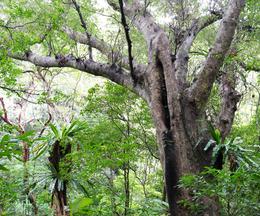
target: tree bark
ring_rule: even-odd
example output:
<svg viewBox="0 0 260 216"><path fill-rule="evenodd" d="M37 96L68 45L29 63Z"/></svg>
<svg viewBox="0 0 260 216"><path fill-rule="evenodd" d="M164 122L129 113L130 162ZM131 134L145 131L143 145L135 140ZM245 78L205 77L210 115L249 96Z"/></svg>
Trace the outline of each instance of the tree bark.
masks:
<svg viewBox="0 0 260 216"><path fill-rule="evenodd" d="M217 124L217 128L219 129L221 136L221 142L223 143L231 130L237 107L238 102L240 101L241 95L236 89L237 77L237 70L236 64L233 62L225 65L223 73L221 76L220 87L220 93L222 101L221 102L221 110L218 117ZM222 169L224 162L224 150L220 150L215 161L214 166L217 169ZM230 167L230 171L234 171L239 167L236 161L234 155L229 155ZM232 47L229 52L231 56L231 54L236 52L236 48Z"/></svg>
<svg viewBox="0 0 260 216"><path fill-rule="evenodd" d="M181 176L191 173L195 174L203 170L204 166L209 166L211 161L211 152L205 152L203 149L209 139L209 135L205 132L206 124L203 124L203 116L192 115L190 111L194 109L193 106L183 102L184 108L180 115L180 119L174 119L174 123L168 128L164 129L160 126L156 126L157 137L161 152L161 160L163 164L167 199L169 206L170 215L192 215L177 203L183 199L189 199L191 198L187 191L178 188L178 182ZM205 213L209 215L217 215L217 210L213 213L209 213L213 206L217 206L213 200L208 199L206 204L210 205ZM164 122L164 120L158 116L156 110L153 114L155 122ZM190 123L193 118L194 124ZM204 134L201 134L200 131L204 131ZM198 145L197 140L201 140Z"/></svg>
<svg viewBox="0 0 260 216"><path fill-rule="evenodd" d="M130 188L129 173L130 169L129 168L129 162L126 162L124 165L123 171L124 173L124 185L125 199L124 212L124 216L125 216L129 215L130 203Z"/></svg>
<svg viewBox="0 0 260 216"><path fill-rule="evenodd" d="M53 207L55 216L69 216L69 212L67 208L66 210L68 204L67 201L67 196L66 183L64 183L64 189L60 190L58 190L57 186L55 186L55 190L53 194L52 207Z"/></svg>

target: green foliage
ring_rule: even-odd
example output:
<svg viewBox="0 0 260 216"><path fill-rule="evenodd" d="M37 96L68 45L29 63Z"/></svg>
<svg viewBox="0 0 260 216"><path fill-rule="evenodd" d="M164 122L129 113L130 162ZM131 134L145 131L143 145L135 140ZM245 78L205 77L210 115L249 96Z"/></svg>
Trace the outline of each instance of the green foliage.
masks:
<svg viewBox="0 0 260 216"><path fill-rule="evenodd" d="M255 153L255 150L251 148L251 149L246 148L242 147L243 141L239 136L235 138L227 141L226 143L222 144L220 143L215 145L215 141L209 141L205 148L204 149L205 151L214 144L212 155L212 161L215 161L217 156L220 151L222 152L224 156L224 161L233 156L235 157L234 159L237 164L248 167L251 165L258 166L258 165L254 160L255 155L252 154ZM256 148L257 150L257 145Z"/></svg>
<svg viewBox="0 0 260 216"><path fill-rule="evenodd" d="M155 141L152 126L151 118L146 104L135 95L124 88L108 82L101 86L96 86L89 90L89 94L86 100L87 104L81 112L82 116L87 120L88 126L86 130L77 136L80 141L80 151L73 153L72 157L74 161L75 171L78 175L78 179L87 179L84 185L84 193L94 201L88 208L88 215L113 215L115 211L119 214L124 214L124 201L126 197L124 190L126 178L125 171L132 167L129 171L129 179L131 186L130 190L131 196L131 207L128 214L135 215L163 215L167 207L164 202L160 201L162 184L161 172L157 172L159 168L158 160L155 160L151 154L157 155ZM145 190L141 184L144 181ZM150 168L155 171L149 172Z"/></svg>
<svg viewBox="0 0 260 216"><path fill-rule="evenodd" d="M184 200L180 203L192 212L198 214L206 207L203 203L203 199L209 197L213 200L217 200L221 206L221 215L226 216L247 216L252 215L257 216L260 209L260 198L259 194L260 182L260 177L259 173L260 169L259 150L259 146L253 145L246 145L240 137L235 137L226 141L223 145L221 142L220 132L211 127L211 133L214 140L209 142L205 148L206 151L211 145L215 145L213 148L213 161L214 161L218 152L222 151L226 165L224 169L220 170L209 168L197 175L187 175L183 177L180 182L180 187L185 188L192 194L192 200ZM235 162L238 166L237 170L228 171L227 164L229 163L233 163Z"/></svg>
<svg viewBox="0 0 260 216"><path fill-rule="evenodd" d="M244 125L238 124L234 125L234 126L231 133L231 137L235 137L238 136L242 137L242 138L247 145L259 145L260 143L259 137L260 137L259 125L258 120L259 122L260 113L257 113L249 123L249 124Z"/></svg>
<svg viewBox="0 0 260 216"><path fill-rule="evenodd" d="M6 160L4 159L8 159L10 161L14 158L21 160L19 157L20 157L22 153L21 149L22 148L18 145L26 139L29 134L25 134L20 136L12 137L13 136L9 134L5 134L1 137L0 144L0 171L8 171L8 167L7 169L3 163L6 163Z"/></svg>
<svg viewBox="0 0 260 216"><path fill-rule="evenodd" d="M0 49L0 79L1 83L6 85L7 86L11 87L16 85L17 77L19 77L21 74L22 70L15 64L14 64L13 60L9 59L6 55L6 52L1 49L1 46Z"/></svg>
<svg viewBox="0 0 260 216"><path fill-rule="evenodd" d="M76 216L86 215L90 215L91 213L90 209L89 211L89 206L93 203L92 199L84 197L80 198L78 198L72 203L70 207L71 211L71 215Z"/></svg>
<svg viewBox="0 0 260 216"><path fill-rule="evenodd" d="M203 205L203 198L209 197L213 200L217 198L221 207L221 215L226 216L255 216L259 215L260 209L260 201L259 197L260 181L259 168L255 168L248 170L243 169L239 169L235 172L232 172L226 169L220 170L210 168L196 176L190 175L183 177L180 183L180 187L188 189L193 196L192 200L183 200L182 204L189 208L193 213L199 214L203 208L208 207Z"/></svg>
<svg viewBox="0 0 260 216"><path fill-rule="evenodd" d="M64 126L61 128L58 127L53 124L50 124L50 128L52 133L52 137L51 135L48 142L47 142L50 151L52 151L53 146L54 146L58 141L61 146L65 147L69 144L75 147L76 147L76 142L75 136L81 131L82 131L86 129L86 124L77 120L74 120L71 124ZM49 172L45 174L45 178L44 178L39 182L44 183L45 186L49 185L49 189L52 194L53 192L56 184L58 185L58 189L59 191L63 189L64 187L64 181L72 180L69 172L67 171L71 169L71 165L67 165L67 161L70 161L70 154L67 154L60 163L59 165L60 169L56 170L52 163L46 162L46 167L48 171ZM42 147L43 150L48 149L48 148L44 148ZM39 154L43 154L41 151Z"/></svg>
<svg viewBox="0 0 260 216"><path fill-rule="evenodd" d="M13 154L18 153L20 153L13 150L16 146L18 142L18 140L16 139L11 139L10 135L6 134L3 136L2 137L0 143L1 148L0 149L0 158L5 157L7 157L10 161L11 159Z"/></svg>
<svg viewBox="0 0 260 216"><path fill-rule="evenodd" d="M54 136L54 140L56 141L57 140L63 142L68 142L72 141L69 139L72 138L78 133L86 128L86 123L82 122L81 122L78 120L74 120L71 124L67 126L63 126L61 129L57 127L53 124L50 124L50 128Z"/></svg>
<svg viewBox="0 0 260 216"><path fill-rule="evenodd" d="M134 215L143 216L158 216L156 215L164 216L164 215L166 216L166 214L168 207L168 203L165 202L160 199L156 198L148 198L146 199L141 201L140 206L140 207L136 209ZM163 213L164 212L166 213Z"/></svg>
<svg viewBox="0 0 260 216"><path fill-rule="evenodd" d="M2 209L1 215L6 216L11 214L9 213L14 213L14 209L15 207L13 204L15 203L19 196L18 197L19 186L17 182L17 180L13 179L13 181L10 181L10 177L11 179L12 177L8 172L2 173L0 169L0 201L1 211Z"/></svg>

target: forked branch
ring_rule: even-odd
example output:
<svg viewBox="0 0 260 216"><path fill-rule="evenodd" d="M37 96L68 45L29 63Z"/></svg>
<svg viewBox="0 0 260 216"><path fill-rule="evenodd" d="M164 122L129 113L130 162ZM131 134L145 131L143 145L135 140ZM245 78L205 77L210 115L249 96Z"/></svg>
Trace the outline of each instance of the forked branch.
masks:
<svg viewBox="0 0 260 216"><path fill-rule="evenodd" d="M205 16L199 18L194 20L189 29L184 36L184 38L180 39L182 42L177 51L175 64L177 79L179 80L180 84L184 84L186 81L186 77L188 70L188 66L189 52L192 45L199 32L223 17L221 13L212 13L212 14Z"/></svg>
<svg viewBox="0 0 260 216"><path fill-rule="evenodd" d="M237 25L240 13L244 6L244 0L230 0L230 1L226 10L218 31L215 42L213 47L209 53L204 66L199 74L198 78L188 90L188 95L190 99L196 103L198 107L204 107L207 101L212 87L220 68L224 61L225 56L230 47Z"/></svg>
<svg viewBox="0 0 260 216"><path fill-rule="evenodd" d="M71 28L67 27L63 27L64 32L73 40L78 43L90 45L91 47L96 49L106 56L110 61L113 59L118 59L120 63L120 67L121 66L127 69L130 69L129 64L130 66L128 57L123 55L121 52L117 51L112 51L112 50L108 43L105 42L105 41L91 35L90 35L89 39L86 35L79 32L73 31ZM135 72L139 74L145 71L146 66L141 64L139 64L133 60L132 61L133 67Z"/></svg>

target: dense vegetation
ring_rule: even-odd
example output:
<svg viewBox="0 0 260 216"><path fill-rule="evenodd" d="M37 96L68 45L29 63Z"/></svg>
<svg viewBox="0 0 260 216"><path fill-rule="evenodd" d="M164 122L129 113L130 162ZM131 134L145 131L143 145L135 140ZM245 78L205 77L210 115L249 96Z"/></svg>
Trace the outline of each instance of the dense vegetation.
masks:
<svg viewBox="0 0 260 216"><path fill-rule="evenodd" d="M217 216L260 216L260 45L259 41L260 3L255 0L206 1L166 0L134 1L32 0L1 0L0 5L0 215L77 216L122 216L204 215Z"/></svg>

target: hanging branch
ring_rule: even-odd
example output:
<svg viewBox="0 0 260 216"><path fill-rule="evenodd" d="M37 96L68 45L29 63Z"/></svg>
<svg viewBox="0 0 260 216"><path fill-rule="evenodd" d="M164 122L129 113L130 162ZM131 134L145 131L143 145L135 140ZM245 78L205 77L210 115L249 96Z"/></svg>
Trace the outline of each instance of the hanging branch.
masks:
<svg viewBox="0 0 260 216"><path fill-rule="evenodd" d="M44 124L42 129L41 130L38 135L38 138L40 138L46 129L47 127L50 123L52 119L52 116L50 112L48 112L49 117L45 123Z"/></svg>
<svg viewBox="0 0 260 216"><path fill-rule="evenodd" d="M9 120L7 112L4 101L2 97L0 97L0 101L3 111L3 116L0 116L1 120L2 120L6 123L11 126L14 126L14 124Z"/></svg>
<svg viewBox="0 0 260 216"><path fill-rule="evenodd" d="M80 19L81 25L84 29L86 33L88 41L90 41L91 35L88 33L87 28L86 22L84 21L83 16L81 12L80 6L77 4L76 0L72 0L73 3L78 14ZM92 48L89 44L88 48L89 54L89 59L92 60L93 60L92 49Z"/></svg>
<svg viewBox="0 0 260 216"><path fill-rule="evenodd" d="M3 115L1 116L0 117L1 120L7 124L13 127L16 127L17 128L19 133L22 134L24 131L23 127L20 123L20 119L19 121L20 115L18 119L19 123L17 124L13 123L9 118L7 109L6 108L5 103L3 97L0 97L0 103L3 111Z"/></svg>
<svg viewBox="0 0 260 216"><path fill-rule="evenodd" d="M14 93L18 94L19 92L24 93L26 93L32 95L39 95L39 93L29 93L27 90L23 89L18 89L12 88L5 86L0 85L0 88L4 90L7 90Z"/></svg>
<svg viewBox="0 0 260 216"><path fill-rule="evenodd" d="M131 75L134 81L136 81L136 78L134 72L133 62L132 51L132 42L130 38L129 31L129 27L126 21L126 20L123 7L123 1L121 0L119 0L120 8L121 18L121 22L124 28L126 39L128 47L128 54L130 70Z"/></svg>
<svg viewBox="0 0 260 216"><path fill-rule="evenodd" d="M4 25L0 24L0 27L8 29L12 29L23 28L28 25L30 25L36 23L36 20L37 22L39 18L36 18L35 20L25 23L13 26L10 26L7 24ZM11 21L10 19L8 22Z"/></svg>

